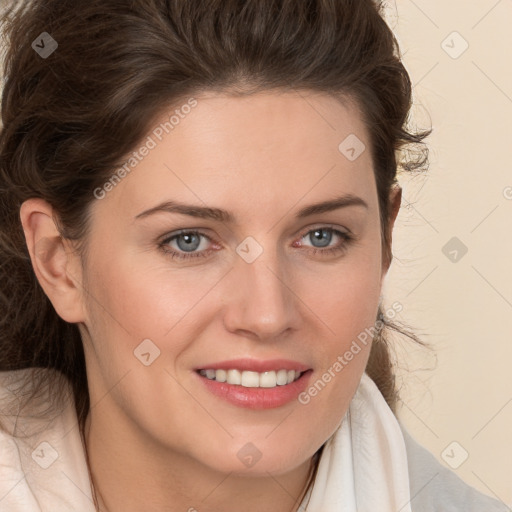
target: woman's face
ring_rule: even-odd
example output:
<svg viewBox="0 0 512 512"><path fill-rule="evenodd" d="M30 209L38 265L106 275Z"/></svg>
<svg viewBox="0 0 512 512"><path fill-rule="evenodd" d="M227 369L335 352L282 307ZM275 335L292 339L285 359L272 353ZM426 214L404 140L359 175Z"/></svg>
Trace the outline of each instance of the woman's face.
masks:
<svg viewBox="0 0 512 512"><path fill-rule="evenodd" d="M368 134L356 110L322 94L261 93L241 98L210 94L196 97L195 107L182 109L178 124L162 126L174 112L164 112L146 138L137 149L140 160L125 177L94 201L87 259L83 276L84 342L92 405L101 401L102 420L92 412L91 418L120 433L138 436L152 452L161 456L172 453L225 473L280 474L304 464L339 426L366 365L371 345L357 338L375 323L382 283L387 267L383 265L377 192L370 155ZM344 206L310 208L346 197L354 198ZM356 341L360 349L351 358L343 357ZM294 376L293 369L305 372L292 384L284 384ZM170 208L150 211L167 202Z"/></svg>

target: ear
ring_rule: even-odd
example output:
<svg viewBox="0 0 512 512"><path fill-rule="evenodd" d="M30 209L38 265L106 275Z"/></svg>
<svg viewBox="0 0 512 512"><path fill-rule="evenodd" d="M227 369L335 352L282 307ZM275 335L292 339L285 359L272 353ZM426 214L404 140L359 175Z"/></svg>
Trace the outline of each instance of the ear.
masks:
<svg viewBox="0 0 512 512"><path fill-rule="evenodd" d="M54 212L51 206L44 200L37 198L32 198L25 201L20 207L20 217L33 268L39 283L60 317L70 323L84 322L82 298L82 283L81 267L79 257L72 249L71 245L61 236L54 221Z"/></svg>
<svg viewBox="0 0 512 512"><path fill-rule="evenodd" d="M392 235L395 222L401 205L402 191L401 187L397 184L396 184L391 187L389 201L390 208L389 209L388 238L389 244L386 250L383 259L382 280L389 269L393 258L392 251Z"/></svg>

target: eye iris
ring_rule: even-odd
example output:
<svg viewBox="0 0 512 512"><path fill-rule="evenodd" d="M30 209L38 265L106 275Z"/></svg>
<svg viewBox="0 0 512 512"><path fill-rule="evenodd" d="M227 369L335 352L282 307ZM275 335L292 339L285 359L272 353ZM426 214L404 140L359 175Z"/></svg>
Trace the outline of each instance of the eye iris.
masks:
<svg viewBox="0 0 512 512"><path fill-rule="evenodd" d="M194 233L186 233L178 236L176 240L177 240L177 244L180 250L186 251L190 252L196 250L200 243L200 239L198 235ZM182 245L179 241L186 240L186 244Z"/></svg>
<svg viewBox="0 0 512 512"><path fill-rule="evenodd" d="M312 232L313 233L316 240L322 242L320 243L324 244L319 246L322 247L328 246L332 238L332 234L329 230L323 229L317 229ZM315 237L320 233L327 234L327 240L326 237L322 236L321 235L319 239Z"/></svg>

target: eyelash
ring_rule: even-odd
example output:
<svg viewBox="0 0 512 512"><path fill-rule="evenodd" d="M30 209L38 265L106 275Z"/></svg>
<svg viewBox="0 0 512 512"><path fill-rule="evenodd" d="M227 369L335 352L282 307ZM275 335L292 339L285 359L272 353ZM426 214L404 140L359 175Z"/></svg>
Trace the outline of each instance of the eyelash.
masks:
<svg viewBox="0 0 512 512"><path fill-rule="evenodd" d="M193 230L184 230L167 238L160 242L158 247L168 256L172 259L187 260L195 258L204 258L209 256L214 250L210 249L194 253L181 253L174 250L169 250L168 245L169 243L183 235L190 234L201 236L209 240L210 242L217 243L215 240L203 233ZM346 250L347 246L355 239L354 235L336 229L328 226L321 226L323 227L314 228L307 231L300 235L300 239L316 231L327 231L340 237L342 241L338 246L322 249L314 247L308 250L315 255L320 254L323 256L327 256L340 253Z"/></svg>

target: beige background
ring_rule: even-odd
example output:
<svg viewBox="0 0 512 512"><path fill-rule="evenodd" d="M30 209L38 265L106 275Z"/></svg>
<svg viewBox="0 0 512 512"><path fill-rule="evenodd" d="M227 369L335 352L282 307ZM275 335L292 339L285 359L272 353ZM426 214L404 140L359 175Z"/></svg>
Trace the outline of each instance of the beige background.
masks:
<svg viewBox="0 0 512 512"><path fill-rule="evenodd" d="M399 342L397 346L403 403L398 415L414 437L470 485L512 506L512 273L512 91L512 0L398 0L389 2L387 18L399 41L404 62L414 85L414 127L435 129L428 140L430 151L430 169L414 179L402 175L403 200L394 235L394 260L385 284L384 303L388 308L396 299L405 307L399 318L435 348L435 357L409 342ZM456 237L455 246L442 250L452 237ZM467 253L462 256L461 243L467 247Z"/></svg>

